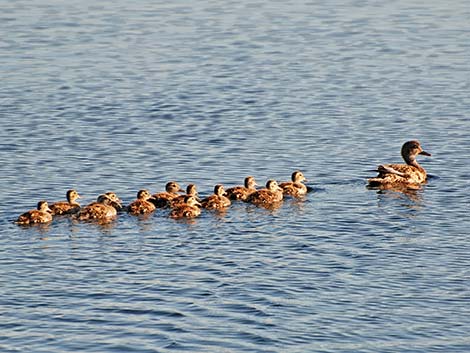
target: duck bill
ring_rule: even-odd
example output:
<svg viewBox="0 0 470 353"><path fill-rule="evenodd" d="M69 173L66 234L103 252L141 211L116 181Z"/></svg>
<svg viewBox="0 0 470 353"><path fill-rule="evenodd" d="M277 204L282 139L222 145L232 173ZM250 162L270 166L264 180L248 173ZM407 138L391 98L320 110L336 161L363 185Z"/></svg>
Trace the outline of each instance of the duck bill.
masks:
<svg viewBox="0 0 470 353"><path fill-rule="evenodd" d="M419 153L420 155L431 156L431 153L429 153L425 151L422 151Z"/></svg>

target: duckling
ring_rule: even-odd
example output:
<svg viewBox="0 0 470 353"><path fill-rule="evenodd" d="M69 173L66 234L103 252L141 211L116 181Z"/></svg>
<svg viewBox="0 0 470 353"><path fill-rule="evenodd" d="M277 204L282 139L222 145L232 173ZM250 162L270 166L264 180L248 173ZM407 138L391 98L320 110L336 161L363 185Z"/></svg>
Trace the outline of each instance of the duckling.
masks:
<svg viewBox="0 0 470 353"><path fill-rule="evenodd" d="M283 200L283 191L275 180L269 179L266 184L266 188L258 190L249 196L246 201L254 204L258 206L269 207L274 204L278 203Z"/></svg>
<svg viewBox="0 0 470 353"><path fill-rule="evenodd" d="M52 221L52 214L47 202L43 200L44 201L39 201L37 205L37 209L28 211L20 215L15 223L22 225L34 224L43 223L47 223Z"/></svg>
<svg viewBox="0 0 470 353"><path fill-rule="evenodd" d="M115 208L117 212L120 212L124 210L124 208L122 204L122 200L113 192L107 192L103 195L107 195L111 202L110 203L111 206Z"/></svg>
<svg viewBox="0 0 470 353"><path fill-rule="evenodd" d="M165 189L167 191L154 194L152 196L148 201L152 202L157 208L162 208L167 207L170 205L170 201L174 198L178 196L179 196L178 192L184 192L184 191L177 182L171 181L166 184Z"/></svg>
<svg viewBox="0 0 470 353"><path fill-rule="evenodd" d="M153 212L156 208L154 204L153 203L148 201L148 200L151 196L151 195L148 190L143 189L145 190L139 190L137 194L137 199L127 206L127 212L133 215L137 215L146 214Z"/></svg>
<svg viewBox="0 0 470 353"><path fill-rule="evenodd" d="M71 189L66 192L66 197L67 201L61 201L53 203L49 207L53 215L67 215L72 214L78 212L80 208L80 204L76 200L81 197L75 189Z"/></svg>
<svg viewBox="0 0 470 353"><path fill-rule="evenodd" d="M231 205L231 201L225 195L225 190L223 186L224 185L218 184L214 186L214 194L211 195L202 200L201 203L202 207L206 209L215 210L220 209L224 209L230 206Z"/></svg>
<svg viewBox="0 0 470 353"><path fill-rule="evenodd" d="M229 188L226 191L226 196L231 200L238 200L245 201L248 197L248 196L254 192L256 192L256 186L258 186L253 176L247 176L244 180L244 186L237 186Z"/></svg>
<svg viewBox="0 0 470 353"><path fill-rule="evenodd" d="M279 185L283 191L284 196L303 197L307 192L307 186L301 182L307 181L305 177L301 171L294 171L291 176L292 181L280 183Z"/></svg>
<svg viewBox="0 0 470 353"><path fill-rule="evenodd" d="M96 220L101 221L105 221L114 219L117 215L117 210L115 206L122 208L120 201L117 197L115 193L110 192L98 196L97 201L90 204L84 207L76 214L74 218L81 221Z"/></svg>
<svg viewBox="0 0 470 353"><path fill-rule="evenodd" d="M190 195L186 195L183 204L172 209L169 216L174 219L191 218L198 217L201 213L200 204L195 197Z"/></svg>
<svg viewBox="0 0 470 353"><path fill-rule="evenodd" d="M195 197L197 201L199 201L198 196L197 188L195 184L188 184L186 190L186 194L184 195L180 195L174 198L170 201L170 206L171 208L175 208L183 204L184 204L186 195L187 196L193 196Z"/></svg>
<svg viewBox="0 0 470 353"><path fill-rule="evenodd" d="M419 189L421 184L425 183L427 179L427 175L426 170L416 161L416 156L420 155L431 156L431 154L423 150L419 141L413 140L404 143L401 149L401 156L407 164L391 164L379 165L378 168L379 175L377 177L368 179L368 187L379 187L380 189L401 188Z"/></svg>

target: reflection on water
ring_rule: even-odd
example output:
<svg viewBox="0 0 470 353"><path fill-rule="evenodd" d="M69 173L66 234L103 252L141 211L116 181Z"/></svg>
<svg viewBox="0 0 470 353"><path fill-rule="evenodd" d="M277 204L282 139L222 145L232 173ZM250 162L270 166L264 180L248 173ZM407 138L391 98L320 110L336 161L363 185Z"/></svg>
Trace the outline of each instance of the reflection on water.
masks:
<svg viewBox="0 0 470 353"><path fill-rule="evenodd" d="M377 191L378 208L394 212L404 217L411 219L416 218L420 211L425 210L425 206L423 194L423 190L403 189L395 189L380 190Z"/></svg>

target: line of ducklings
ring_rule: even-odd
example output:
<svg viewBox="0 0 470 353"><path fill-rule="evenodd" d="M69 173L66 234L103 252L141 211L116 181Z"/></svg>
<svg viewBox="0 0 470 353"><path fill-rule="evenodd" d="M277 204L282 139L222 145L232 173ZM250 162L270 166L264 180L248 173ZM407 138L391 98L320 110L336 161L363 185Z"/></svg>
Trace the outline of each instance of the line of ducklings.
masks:
<svg viewBox="0 0 470 353"><path fill-rule="evenodd" d="M201 209L218 210L226 210L234 199L251 203L261 207L274 208L282 201L285 196L302 197L310 190L302 183L306 180L302 172L294 171L291 177L291 181L279 184L274 180L268 180L264 189L257 189L255 179L251 176L245 178L244 186L237 186L225 190L222 184L215 185L214 194L199 200L196 187L193 183L187 186L186 194L179 194L183 191L176 182L169 182L166 186L166 191L152 195L146 190L140 190L137 195L137 199L124 208L120 199L112 192L100 195L96 201L82 208L76 201L80 197L75 190L68 190L67 195L67 201L55 203L49 206L46 201L39 201L36 210L29 211L19 216L17 223L23 224L46 223L52 221L53 215L70 215L78 221L114 219L119 211L126 210L129 214L138 215L151 213L157 208L170 207L170 218L193 218L200 215ZM387 164L379 165L377 169L378 173L376 177L368 179L368 187L382 189L393 189L398 191L419 189L427 180L426 170L415 160L418 155L431 156L431 154L423 150L419 141L412 140L404 143L401 149L401 155L406 164Z"/></svg>
<svg viewBox="0 0 470 353"><path fill-rule="evenodd" d="M258 185L253 176L246 177L243 185L232 187L227 189L221 184L215 185L213 194L202 199L199 198L196 185L192 183L188 185L185 192L176 181L171 181L166 184L165 191L153 194L146 190L138 190L137 199L123 207L122 202L114 192L108 192L98 196L97 200L81 208L77 200L81 198L77 191L72 189L67 191L66 196L67 201L54 202L50 205L45 201L40 201L35 210L31 210L20 215L16 222L23 225L46 223L51 222L55 216L70 216L73 220L106 222L115 219L119 212L126 212L132 215L143 215L152 213L158 208L170 208L169 217L175 219L195 218L199 216L203 209L225 211L235 201L242 201L266 208L276 208L286 196L298 198L305 196L310 189L303 183L307 180L301 171L294 171L291 176L291 181L283 182L279 184L273 179L268 180L265 188L257 189Z"/></svg>

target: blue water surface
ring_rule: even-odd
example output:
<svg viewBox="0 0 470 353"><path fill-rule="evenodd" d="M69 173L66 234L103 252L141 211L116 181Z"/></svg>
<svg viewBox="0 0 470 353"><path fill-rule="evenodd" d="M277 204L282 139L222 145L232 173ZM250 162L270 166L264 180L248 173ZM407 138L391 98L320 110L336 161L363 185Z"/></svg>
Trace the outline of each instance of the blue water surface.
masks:
<svg viewBox="0 0 470 353"><path fill-rule="evenodd" d="M0 298L0 352L389 352L470 352L470 223L469 219L470 153L470 8L467 1L263 1L130 1L0 0ZM122 214L110 225L75 223L66 218L54 220L50 225L22 228L12 222L24 211L34 208L38 200L64 200L66 189L77 188L85 205L105 191L114 191L128 204L140 188L161 192L168 180L197 184L201 195L211 194L214 184L238 185L250 174L262 185L270 178L285 182L296 169L302 170L315 190L303 200L285 200L278 210L266 210L237 202L225 213L204 212L197 220L186 222L170 220L167 210L159 210L145 219ZM423 189L410 193L370 190L364 187L379 163L399 162L402 143L417 138L432 157L418 157L431 176Z"/></svg>

